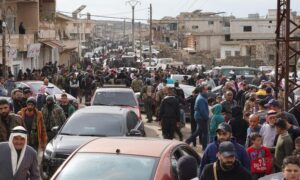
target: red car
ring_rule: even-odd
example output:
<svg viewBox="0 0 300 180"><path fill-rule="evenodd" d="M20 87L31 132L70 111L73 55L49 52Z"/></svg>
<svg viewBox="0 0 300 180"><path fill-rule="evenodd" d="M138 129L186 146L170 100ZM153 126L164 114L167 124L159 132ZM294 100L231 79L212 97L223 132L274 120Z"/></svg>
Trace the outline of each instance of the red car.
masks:
<svg viewBox="0 0 300 180"><path fill-rule="evenodd" d="M185 143L176 141L157 139L114 137L111 138L98 138L91 141L77 149L60 167L56 172L51 179L56 180L70 179L75 180L88 179L117 180L121 179L126 180L174 180L178 179L177 166L177 162L181 156L190 155L194 157L200 165L200 157L194 150Z"/></svg>

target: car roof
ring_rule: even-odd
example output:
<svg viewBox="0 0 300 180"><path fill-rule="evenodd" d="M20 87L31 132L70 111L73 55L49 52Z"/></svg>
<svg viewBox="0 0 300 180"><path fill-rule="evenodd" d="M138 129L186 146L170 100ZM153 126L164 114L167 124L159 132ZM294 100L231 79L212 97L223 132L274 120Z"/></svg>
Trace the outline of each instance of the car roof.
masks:
<svg viewBox="0 0 300 180"><path fill-rule="evenodd" d="M90 113L107 114L114 114L121 115L125 114L129 111L131 111L130 109L119 107L121 106L87 106L89 107L85 107L80 109L75 112L76 114L81 113Z"/></svg>
<svg viewBox="0 0 300 180"><path fill-rule="evenodd" d="M109 88L104 87L103 88L99 88L95 91L98 92L132 92L134 91L130 88L121 88L123 87L117 88L111 88L107 87Z"/></svg>
<svg viewBox="0 0 300 180"><path fill-rule="evenodd" d="M81 147L78 151L78 152L87 153L116 153L116 149L120 150L120 154L132 155L147 156L156 157L160 157L163 152L169 147L176 146L184 143L177 141L173 141L169 140L146 138L123 137L110 137L106 138L98 138L93 140Z"/></svg>

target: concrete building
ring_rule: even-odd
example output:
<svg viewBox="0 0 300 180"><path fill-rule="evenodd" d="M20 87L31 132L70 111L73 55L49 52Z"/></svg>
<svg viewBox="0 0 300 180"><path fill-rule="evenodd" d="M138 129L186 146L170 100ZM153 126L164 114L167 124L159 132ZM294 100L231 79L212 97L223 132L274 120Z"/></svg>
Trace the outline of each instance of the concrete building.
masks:
<svg viewBox="0 0 300 180"><path fill-rule="evenodd" d="M221 42L220 59L224 59L237 56L248 57L250 61L261 61L267 64L271 65L275 63L276 47L275 41L276 35L275 33L276 29L276 10L269 10L267 15L264 17L260 17L259 14L249 14L247 18L241 18L231 19L230 24L230 40L222 43Z"/></svg>
<svg viewBox="0 0 300 180"><path fill-rule="evenodd" d="M58 43L56 41L56 35L54 21L55 17L56 1L54 0L20 0L16 1L12 0L6 0L5 4L4 9L6 17L5 21L7 25L7 37L6 35L7 47L7 64L15 75L19 69L25 70L26 68L33 69L38 69L42 67L45 63L51 61L53 62L58 60L58 48L63 47ZM38 44L39 43L41 44L41 48L36 49L40 52L38 57L34 58L27 58L29 48L34 44ZM26 33L19 32L19 26L22 22ZM12 54L9 52L15 52ZM2 42L2 35L1 40ZM2 57L2 51L1 54Z"/></svg>
<svg viewBox="0 0 300 180"><path fill-rule="evenodd" d="M179 31L185 35L185 40L184 47L193 48L198 52L202 52L203 51L211 53L213 57L219 57L220 45L224 41L229 38L229 20L235 17L225 17L218 15L222 13L204 12L199 11L201 10L197 10L191 13L182 13L177 17L179 21Z"/></svg>
<svg viewBox="0 0 300 180"><path fill-rule="evenodd" d="M250 61L256 61L256 60L264 62L265 64L272 65L275 63L276 47L275 39L276 37L275 30L276 32L276 20L277 10L272 9L268 11L268 14L264 17L260 17L259 14L252 14L248 15L248 18L242 18L232 19L230 22L230 41L223 42L221 45L221 50L220 52L221 56L221 60L235 56L248 56ZM296 22L300 22L300 19L296 12L291 13L291 18ZM300 36L300 30L293 32L292 36ZM291 23L291 30L296 27Z"/></svg>

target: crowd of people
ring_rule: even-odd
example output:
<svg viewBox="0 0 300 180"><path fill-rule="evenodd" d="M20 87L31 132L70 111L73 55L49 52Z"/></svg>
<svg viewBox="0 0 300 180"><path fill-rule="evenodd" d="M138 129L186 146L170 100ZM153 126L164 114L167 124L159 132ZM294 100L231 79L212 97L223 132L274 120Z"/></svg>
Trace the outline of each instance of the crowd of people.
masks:
<svg viewBox="0 0 300 180"><path fill-rule="evenodd" d="M70 103L65 93L61 95L61 101L57 103L55 97L47 94L47 85L51 82L72 95L82 103L84 96L85 102L89 101L95 89L107 83L124 83L127 87L131 87L134 92L140 92L140 96L143 101L148 124L158 120L161 126L163 138L168 139L174 139L174 133L182 140L193 146L202 145L203 155L200 166L196 173L180 174L184 180L198 177L202 180L223 179L233 180L242 178L255 180L266 177L273 173L287 180L300 179L300 164L299 160L300 152L300 108L294 108L294 114L283 111L282 95L275 99L274 92L280 92L279 87L275 87L271 79L264 74L256 77L250 82L243 76L237 78L234 74L229 79L221 75L204 74L202 70L190 70L180 67L168 67L164 69L147 70L141 66L135 70L125 69L119 70L88 59L83 62L67 67L49 63L41 70L27 70L24 74L21 70L16 78L9 72L8 79L0 78L0 95L10 95L11 101L0 99L0 142L7 142L0 144L0 152L9 156L0 156L0 179L25 179L30 176L30 179L39 179L36 167L36 151L45 149L46 144L55 136L51 128L60 127L66 120L78 107L75 102ZM40 96L33 98L30 88L15 88L14 81L43 80L44 84L40 89ZM191 136L184 140L180 129L185 125L184 107L188 104L190 110ZM181 84L189 85L196 87L190 97L185 97ZM176 81L171 78L170 74L186 74L181 82ZM182 164L189 162L186 166L196 169L190 165L195 161L188 158L182 160ZM211 91L214 87L222 85L221 91L217 93ZM11 163L9 171L5 168ZM178 167L179 173L181 167L179 162ZM28 165L20 163L25 161ZM259 86L250 86L254 84Z"/></svg>

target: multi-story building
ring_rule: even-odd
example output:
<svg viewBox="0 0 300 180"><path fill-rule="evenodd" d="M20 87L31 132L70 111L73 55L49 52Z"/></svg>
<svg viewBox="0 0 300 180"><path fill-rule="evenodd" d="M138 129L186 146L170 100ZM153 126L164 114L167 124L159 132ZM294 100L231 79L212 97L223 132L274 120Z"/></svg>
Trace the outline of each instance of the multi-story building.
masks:
<svg viewBox="0 0 300 180"><path fill-rule="evenodd" d="M33 69L40 69L47 62L51 61L53 62L58 60L58 53L59 49L63 47L60 43L56 42L56 36L54 22L55 16L56 0L6 0L4 7L4 11L6 16L5 21L7 25L6 30L6 40L7 44L6 48L8 52L15 52L12 54L7 52L7 65L11 67L13 73L16 74L19 69L25 70L26 68ZM28 58L27 56L29 48L34 44L38 44L39 43L41 44L41 48L36 49L40 51L39 56L35 58ZM19 27L22 22L25 32L19 32ZM1 40L2 42L2 35ZM2 51L1 54L2 57Z"/></svg>
<svg viewBox="0 0 300 180"><path fill-rule="evenodd" d="M234 19L234 17L229 17L221 16L219 15L223 13L203 12L199 11L201 10L197 10L191 13L182 13L178 16L179 22L179 32L185 32L185 36L187 40L185 46L189 48L194 48L198 52L205 51L211 53L213 57L219 57L220 44L229 38L229 28L230 22L229 24L230 19Z"/></svg>
<svg viewBox="0 0 300 180"><path fill-rule="evenodd" d="M221 49L220 53L221 55L221 59L225 59L234 56L248 56L252 62L254 60L262 61L266 64L274 64L276 52L276 45L275 41L276 35L276 16L277 10L269 10L267 16L263 17L260 17L259 14L249 14L247 18L238 18L230 20L230 41L226 41L221 44ZM296 18L295 13L291 13L291 18ZM298 34L294 31L294 35Z"/></svg>

